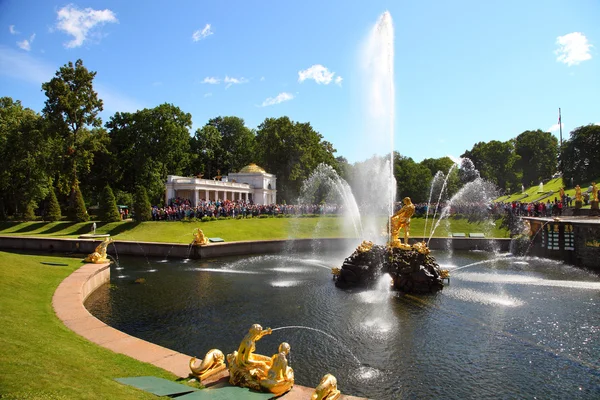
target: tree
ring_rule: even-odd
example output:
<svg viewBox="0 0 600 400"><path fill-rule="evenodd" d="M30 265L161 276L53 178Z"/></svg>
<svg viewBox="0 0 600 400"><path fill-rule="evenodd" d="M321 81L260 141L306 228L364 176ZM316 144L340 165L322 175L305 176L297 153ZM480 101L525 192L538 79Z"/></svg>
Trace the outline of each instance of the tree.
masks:
<svg viewBox="0 0 600 400"><path fill-rule="evenodd" d="M522 182L525 186L529 186L537 184L541 181L548 179L557 171L558 139L549 132L544 132L539 129L535 131L526 131L520 134L515 140L515 153L520 157L515 166L522 171Z"/></svg>
<svg viewBox="0 0 600 400"><path fill-rule="evenodd" d="M191 157L189 175L197 175L202 173L205 178L209 179L217 175L217 171L220 170L222 163L222 155L223 153L221 144L222 138L221 134L215 126L210 125L206 125L202 128L196 130L195 134L190 140Z"/></svg>
<svg viewBox="0 0 600 400"><path fill-rule="evenodd" d="M43 113L50 125L51 129L59 140L57 144L60 153L56 155L58 160L62 160L62 173L58 177L58 183L63 192L75 185L78 178L78 165L87 164L91 155L87 152L82 151L82 145L89 127L101 127L101 120L98 116L99 112L103 110L103 103L93 88L93 80L97 72L88 71L79 58L74 65L71 61L59 69L50 81L41 85L47 97Z"/></svg>
<svg viewBox="0 0 600 400"><path fill-rule="evenodd" d="M164 184L168 175L180 175L189 168L190 143L189 130L192 124L191 115L172 105L166 103L151 109L145 109L132 113L116 113L106 125L111 139L109 147L118 170L114 172L116 189L126 191L132 187L140 185L145 186L152 201L158 202L163 198Z"/></svg>
<svg viewBox="0 0 600 400"><path fill-rule="evenodd" d="M560 167L563 174L563 181L566 186L572 179L575 184L580 183L588 184L597 179L600 175L600 125L589 124L589 125L578 127L571 132L569 140L565 141L561 150L561 162Z"/></svg>
<svg viewBox="0 0 600 400"><path fill-rule="evenodd" d="M397 187L397 194L396 199L399 200L405 197L410 197L413 203L427 202L429 193L429 186L432 180L432 176L430 170L422 164L415 162L412 158L402 156L395 152L394 157L394 175L396 179Z"/></svg>
<svg viewBox="0 0 600 400"><path fill-rule="evenodd" d="M222 175L231 172L236 172L254 160L255 135L250 129L245 126L244 120L238 117L231 116L221 117L210 119L206 126L210 126L216 128L221 137L219 142L219 146L216 150L216 159L220 164L215 166L221 170Z"/></svg>
<svg viewBox="0 0 600 400"><path fill-rule="evenodd" d="M57 200L55 192L53 188L51 188L46 199L46 203L47 207L44 217L45 220L50 222L59 221L62 217L60 206Z"/></svg>
<svg viewBox="0 0 600 400"><path fill-rule="evenodd" d="M445 192L448 197L452 197L457 192L460 187L460 179L458 173L458 167L454 161L448 157L434 159L430 158L422 160L421 164L429 169L432 177L435 177L438 172L441 172L446 180L446 185ZM438 189L437 197L439 197L439 191L442 189L443 181ZM437 201L436 197L435 201Z"/></svg>
<svg viewBox="0 0 600 400"><path fill-rule="evenodd" d="M120 221L120 215L117 206L115 198L110 186L106 185L101 194L99 201L99 217L101 221L108 222L116 222Z"/></svg>
<svg viewBox="0 0 600 400"><path fill-rule="evenodd" d="M258 164L269 172L277 175L278 199L288 202L295 202L300 192L302 183L319 164L324 163L337 168L337 163L333 154L335 150L331 143L322 140L323 136L314 130L309 123L300 123L291 121L287 116L278 118L267 118L258 128L256 138L256 155Z"/></svg>
<svg viewBox="0 0 600 400"><path fill-rule="evenodd" d="M497 185L502 190L514 190L518 185L518 175L516 165L520 158L515 152L513 141L499 142L501 141L493 140L489 142L482 142L476 143L471 151L467 151L460 157L466 157L470 159L478 170L482 178Z"/></svg>
<svg viewBox="0 0 600 400"><path fill-rule="evenodd" d="M71 191L71 198L70 202L71 206L69 206L68 213L69 218L73 221L80 222L85 222L89 220L89 216L87 212L83 198L79 186L76 181Z"/></svg>
<svg viewBox="0 0 600 400"><path fill-rule="evenodd" d="M50 186L52 169L50 165L51 155L51 142L46 133L43 119L32 110L22 106L20 101L14 101L9 97L1 97L0 102L0 199L1 213L12 214L22 214L30 201L37 203L46 197Z"/></svg>
<svg viewBox="0 0 600 400"><path fill-rule="evenodd" d="M133 209L135 216L136 221L147 221L152 220L151 205L148 199L147 193L144 187L138 184L134 196L134 200Z"/></svg>

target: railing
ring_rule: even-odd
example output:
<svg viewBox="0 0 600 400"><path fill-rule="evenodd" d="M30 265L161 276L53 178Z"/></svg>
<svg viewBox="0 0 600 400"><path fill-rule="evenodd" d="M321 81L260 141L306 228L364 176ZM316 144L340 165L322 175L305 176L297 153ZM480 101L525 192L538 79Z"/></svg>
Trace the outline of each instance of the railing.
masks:
<svg viewBox="0 0 600 400"><path fill-rule="evenodd" d="M184 179L175 179L168 183L177 184L203 184L211 186L217 186L237 188L251 188L252 186L248 184L243 183L231 182L226 182L214 180L207 179L191 178Z"/></svg>

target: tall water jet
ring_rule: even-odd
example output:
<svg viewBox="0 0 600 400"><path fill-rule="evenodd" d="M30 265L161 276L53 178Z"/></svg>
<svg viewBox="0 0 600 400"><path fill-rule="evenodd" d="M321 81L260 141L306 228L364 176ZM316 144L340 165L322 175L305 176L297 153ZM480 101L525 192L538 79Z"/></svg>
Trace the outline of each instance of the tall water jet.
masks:
<svg viewBox="0 0 600 400"><path fill-rule="evenodd" d="M364 148L370 150L372 154L389 155L389 162L367 162L369 168L377 165L378 169L371 174L355 177L354 188L362 188L366 187L365 183L373 179L378 179L382 185L376 191L372 191L356 196L363 198L368 197L371 205L378 211L380 206L384 205L386 215L393 214L396 184L393 172L395 117L394 55L394 32L392 19L390 14L387 10L380 17L371 30L361 52L361 62L364 75L366 108L369 114L367 131L364 137Z"/></svg>

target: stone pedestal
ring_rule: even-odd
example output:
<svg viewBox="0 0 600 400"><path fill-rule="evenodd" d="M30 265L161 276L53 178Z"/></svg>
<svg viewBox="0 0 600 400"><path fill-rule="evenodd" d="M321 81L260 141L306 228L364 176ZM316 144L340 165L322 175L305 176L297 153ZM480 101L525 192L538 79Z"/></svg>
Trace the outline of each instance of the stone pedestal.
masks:
<svg viewBox="0 0 600 400"><path fill-rule="evenodd" d="M591 205L590 216L600 216L600 214L599 201L591 201Z"/></svg>

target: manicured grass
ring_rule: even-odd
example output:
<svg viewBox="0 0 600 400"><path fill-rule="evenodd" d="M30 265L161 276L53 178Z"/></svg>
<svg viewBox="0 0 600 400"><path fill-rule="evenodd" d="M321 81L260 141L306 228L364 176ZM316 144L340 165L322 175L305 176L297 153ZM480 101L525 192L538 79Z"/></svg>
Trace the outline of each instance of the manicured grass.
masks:
<svg viewBox="0 0 600 400"><path fill-rule="evenodd" d="M97 223L96 233L108 233L117 240L183 243L191 243L195 228L201 228L207 237L221 237L227 242L249 240L266 240L273 239L354 237L353 230L344 230L341 217L322 217L320 218L259 218L236 220L223 220L204 222L155 221L139 223L130 221L105 224ZM91 222L83 223L59 222L52 223L36 222L0 222L0 235L74 238L91 230ZM447 237L449 232L485 232L487 237L508 237L508 232L496 226L500 223L478 222L470 222L462 218L449 218L448 225L443 221L435 231L435 237ZM411 223L411 236L418 237L423 236L425 219L413 217ZM380 217L378 224L385 227L385 219ZM430 234L431 222L429 218L426 236Z"/></svg>
<svg viewBox="0 0 600 400"><path fill-rule="evenodd" d="M73 333L55 316L51 303L52 296L60 282L81 265L81 259L0 252L0 343L0 398L5 399L156 399L155 396L115 382L112 378L134 376L154 376L175 380L175 376L163 370L102 348ZM52 266L41 264L42 261L65 263L69 266Z"/></svg>
<svg viewBox="0 0 600 400"><path fill-rule="evenodd" d="M539 185L535 185L526 189L525 192L528 196L523 197L523 194L519 192L506 196L501 197L495 200L496 201L507 202L518 201L526 203L536 201L550 191L554 191L550 196L543 199L544 203L549 199L552 203L555 197L558 198L559 196L560 187L564 185L561 177L553 179L544 184L543 193L538 193ZM573 198L575 197L575 188L565 189L565 194ZM592 182L587 182L585 183L579 183L584 194ZM594 181L600 182L600 177ZM584 206L584 208L589 208L589 204L588 206Z"/></svg>

